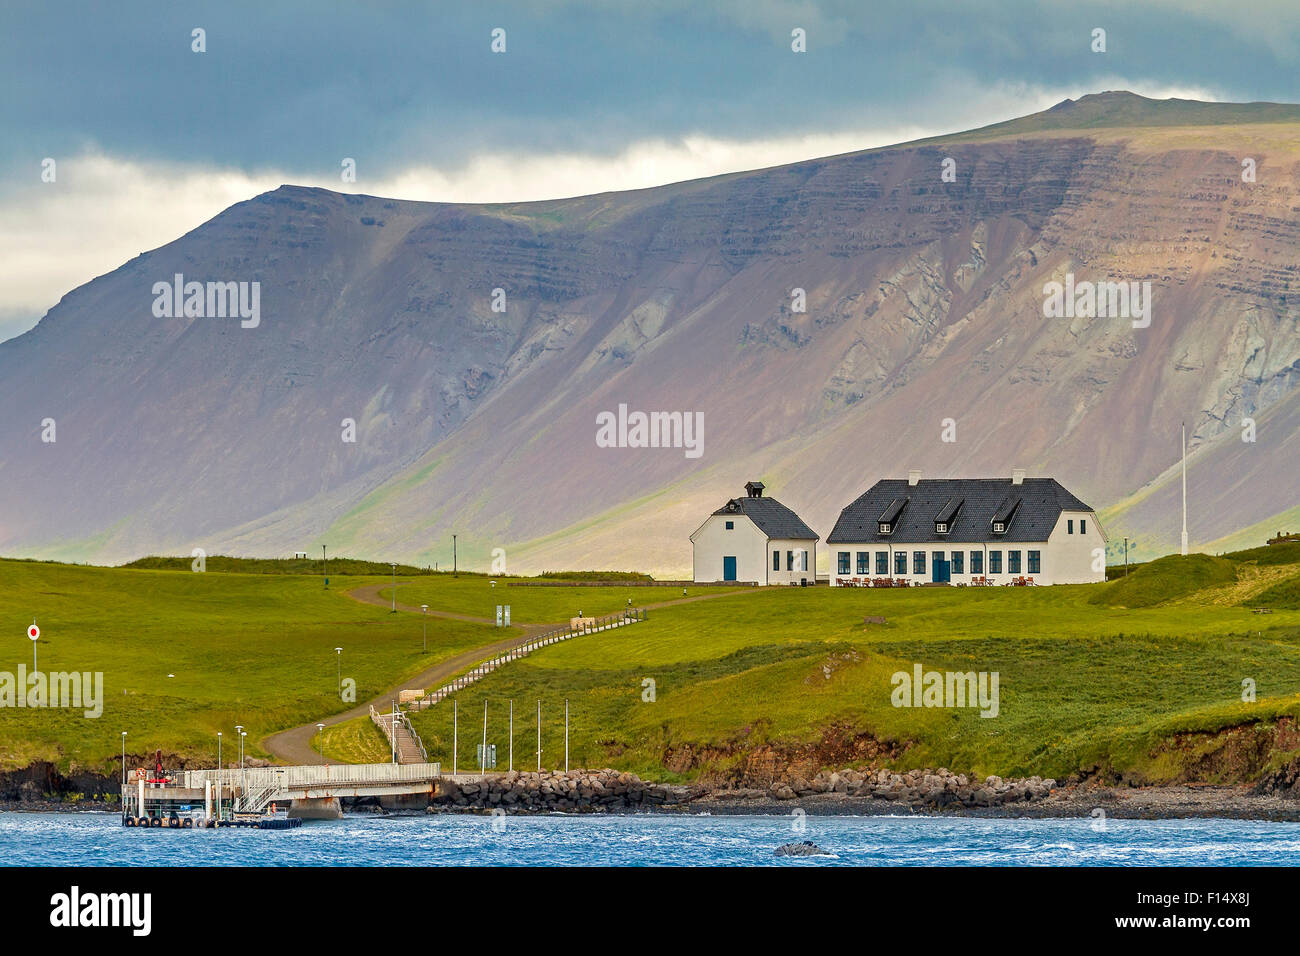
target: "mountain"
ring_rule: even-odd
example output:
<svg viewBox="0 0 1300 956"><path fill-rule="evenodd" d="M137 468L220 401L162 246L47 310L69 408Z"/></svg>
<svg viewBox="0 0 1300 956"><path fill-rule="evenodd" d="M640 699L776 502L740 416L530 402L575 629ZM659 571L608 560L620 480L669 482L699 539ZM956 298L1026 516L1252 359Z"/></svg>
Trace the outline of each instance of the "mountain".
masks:
<svg viewBox="0 0 1300 956"><path fill-rule="evenodd" d="M1102 512L1116 552L1125 534L1136 558L1178 547L1180 423L1188 424L1190 528L1193 547L1249 542L1300 523L1295 475L1300 427L1300 106L1152 100L1106 92L974 132L643 190L533 203L482 205L416 203L288 186L235 205L188 234L72 291L31 331L0 346L0 554L116 562L159 551L283 555L320 548L374 559L448 563L455 532L462 566L486 566L491 549L504 548L510 571L614 566L680 574L690 569L689 533L749 479L758 479L825 537L840 509L881 476L1008 475L1014 466L1054 477ZM1073 282L1150 282L1151 325L1137 329L1129 318L1045 318L1045 287ZM154 284L187 281L260 283L260 320L156 317ZM597 446L597 416L626 410L702 413L703 450ZM55 420L55 442L42 441L44 419ZM344 419L355 419L355 442L343 442ZM806 312L793 308L792 289L805 290ZM1242 441L1245 418L1255 420L1255 442ZM1253 160L1256 180L1243 182L1243 159Z"/></svg>

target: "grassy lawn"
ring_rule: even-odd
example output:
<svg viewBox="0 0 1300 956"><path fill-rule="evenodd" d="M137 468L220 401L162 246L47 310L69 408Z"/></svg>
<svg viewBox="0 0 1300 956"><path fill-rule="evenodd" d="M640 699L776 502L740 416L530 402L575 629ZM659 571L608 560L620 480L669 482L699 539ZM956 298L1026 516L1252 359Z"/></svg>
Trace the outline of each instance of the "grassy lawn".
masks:
<svg viewBox="0 0 1300 956"><path fill-rule="evenodd" d="M326 727L321 735L314 738L311 745L331 763L380 763L391 761L391 747L383 733L367 716Z"/></svg>
<svg viewBox="0 0 1300 956"><path fill-rule="evenodd" d="M508 701L515 701L515 767L537 766L537 701L542 701L542 766L564 766L564 701L570 701L570 766L614 766L665 780L730 769L766 746L786 754L868 735L904 746L899 767L941 766L984 773L1061 775L1100 765L1153 781L1177 778L1185 767L1166 745L1173 733L1210 731L1300 714L1300 610L1295 599L1300 549L1155 560L1108 584L1035 588L739 589L714 598L651 610L646 622L553 646L499 670L459 695L459 768L475 769L486 700L489 742L497 745L499 769L509 764ZM446 657L502 639L503 631L487 625L428 617L429 651L421 652L422 617L352 601L343 592L390 579L371 573L332 576L329 592L309 568L210 561L206 574L168 566L112 569L0 560L0 604L11 631L8 671L31 656L23 630L34 613L42 628L41 669L104 672L104 714L95 720L67 710L5 710L0 725L0 766L13 769L39 759L99 768L112 767L124 729L135 759L157 747L210 766L219 729L233 749L235 723L245 724L251 755L264 735L348 709L337 697L334 646L344 646L343 675L355 679L360 703ZM400 603L490 618L496 603L511 603L515 623L562 622L581 609L588 617L680 598L681 589L625 586L510 587L511 579L411 573L397 591ZM919 664L926 670L999 673L999 713L984 719L976 708L895 708L892 677ZM340 762L385 761L388 744L364 718L326 729L325 755ZM447 702L412 716L432 759L452 764L452 706ZM1258 700L1242 702L1242 681L1254 681ZM718 588L689 588L690 595L719 595Z"/></svg>
<svg viewBox="0 0 1300 956"><path fill-rule="evenodd" d="M378 580L370 577L333 578L328 592L316 576L204 572L142 570L0 560L0 619L8 622L7 659L0 659L0 671L16 672L19 662L31 667L32 647L24 632L34 614L40 626L39 663L41 671L101 671L104 682L103 716L88 720L81 710L7 709L0 711L0 768L22 767L39 758L96 769L115 763L125 729L128 754L142 755L158 748L211 766L216 761L216 732L223 731L228 759L236 742L235 724L245 725L247 753L262 756L258 742L265 734L349 708L337 696L336 646L342 646L342 674L355 680L360 703L444 658L492 640L500 633L484 625L429 619L429 653L422 653L421 620L348 600L342 589Z"/></svg>
<svg viewBox="0 0 1300 956"><path fill-rule="evenodd" d="M724 771L746 752L772 743L788 749L814 744L829 730L910 743L898 766L942 766L985 773L1062 775L1097 764L1156 780L1176 777L1180 768L1159 752L1161 741L1177 732L1208 730L1300 712L1300 613L1282 607L1264 617L1231 603L1196 603L1186 587L1168 587L1165 603L1135 608L1108 605L1104 589L1114 589L1114 603L1133 601L1135 575L1125 583L1043 588L939 589L765 589L759 593L661 609L642 625L575 639L507 666L460 694L459 765L476 768L475 748L481 738L484 700L488 701L488 737L504 766L508 746L507 701L516 701L515 766L536 766L536 700L543 701L543 766L563 766L563 700L570 704L570 763L574 766L612 766L664 778L682 753L699 754L696 763ZM997 671L1001 680L998 717L981 718L977 709L897 708L891 704L891 676L920 662L926 670ZM433 760L451 761L452 711L448 703L412 716ZM1222 568L1212 559L1209 573L1195 575L1209 595L1223 586ZM1242 680L1256 681L1257 702L1242 703ZM886 624L864 624L866 616L885 618ZM646 700L647 681L653 681L654 701Z"/></svg>
<svg viewBox="0 0 1300 956"><path fill-rule="evenodd" d="M753 590L715 587L606 586L519 586L520 578L457 577L441 574L402 581L399 574L397 601L412 606L427 604L434 609L493 619L496 605L511 605L514 624L563 624L580 613L587 617L607 615L629 606L639 607L683 597L710 594L732 590ZM380 593L385 600L392 600L392 587L384 587Z"/></svg>

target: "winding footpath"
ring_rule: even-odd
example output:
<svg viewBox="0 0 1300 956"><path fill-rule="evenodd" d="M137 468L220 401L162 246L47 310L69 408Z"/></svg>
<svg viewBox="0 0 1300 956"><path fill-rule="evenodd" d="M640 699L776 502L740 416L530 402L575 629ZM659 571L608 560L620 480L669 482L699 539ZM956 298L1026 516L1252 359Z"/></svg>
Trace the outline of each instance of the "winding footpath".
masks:
<svg viewBox="0 0 1300 956"><path fill-rule="evenodd" d="M261 742L263 748L278 762L293 765L322 764L326 762L312 745L320 723L328 727L369 715L371 705L378 711L388 710L401 689L438 686L459 672L482 660L529 641L538 634L561 627L563 623L511 625L511 636L462 652L443 660L376 697L346 711L267 736ZM359 602L389 608L393 606L392 600L380 597L380 591L393 585L385 583L358 587L345 592L346 596ZM757 592L759 588L745 588L663 601L641 606L650 610L747 593ZM429 608L427 616L493 626L496 620ZM423 615L421 608L396 602L397 611Z"/></svg>

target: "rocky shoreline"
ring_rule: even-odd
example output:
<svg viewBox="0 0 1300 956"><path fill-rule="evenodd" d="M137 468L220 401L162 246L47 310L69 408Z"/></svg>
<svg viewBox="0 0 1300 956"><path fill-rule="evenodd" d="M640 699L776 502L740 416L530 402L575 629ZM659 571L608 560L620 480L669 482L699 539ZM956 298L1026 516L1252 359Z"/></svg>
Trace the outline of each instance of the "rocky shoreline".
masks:
<svg viewBox="0 0 1300 956"><path fill-rule="evenodd" d="M921 770L905 772L845 770L820 772L810 780L798 778L762 788L656 784L640 780L636 775L613 770L508 774L480 782L447 785L429 807L428 813L601 813L656 812L738 814L789 814L800 810L811 815L932 815L989 817L1105 817L1138 819L1202 817L1300 821L1300 791L1269 791L1261 787L1194 785L1151 787L1106 786L1094 780L1063 784L1036 776L1008 781L996 776L980 778L942 770Z"/></svg>
<svg viewBox="0 0 1300 956"><path fill-rule="evenodd" d="M487 814L642 813L789 815L798 811L811 815L918 815L999 818L1103 817L1121 819L1208 817L1300 822L1300 781L1290 772L1254 785L1182 785L1149 787L1108 784L1095 778L1059 782L1034 776L1018 780L958 774L943 769L904 771L844 769L779 780L767 787L662 784L643 780L635 774L606 769L597 771L515 772L476 781L443 781L427 807L409 807L406 812ZM104 801L102 793L64 800L49 792L41 793L29 777L17 791L0 792L0 811L56 812L117 810L116 801ZM395 808L370 799L348 808L371 812L392 812Z"/></svg>

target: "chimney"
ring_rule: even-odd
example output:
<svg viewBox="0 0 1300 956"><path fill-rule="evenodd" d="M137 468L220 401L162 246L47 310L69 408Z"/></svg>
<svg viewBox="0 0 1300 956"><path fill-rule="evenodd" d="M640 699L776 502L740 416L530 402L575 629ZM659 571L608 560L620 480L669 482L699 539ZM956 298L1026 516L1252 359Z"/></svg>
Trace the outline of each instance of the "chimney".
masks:
<svg viewBox="0 0 1300 956"><path fill-rule="evenodd" d="M908 480L909 486L916 486L921 478L921 470L910 470L908 474Z"/></svg>
<svg viewBox="0 0 1300 956"><path fill-rule="evenodd" d="M1025 478L1025 469L1021 468L1015 468L1012 473L1012 485L1022 485Z"/></svg>

